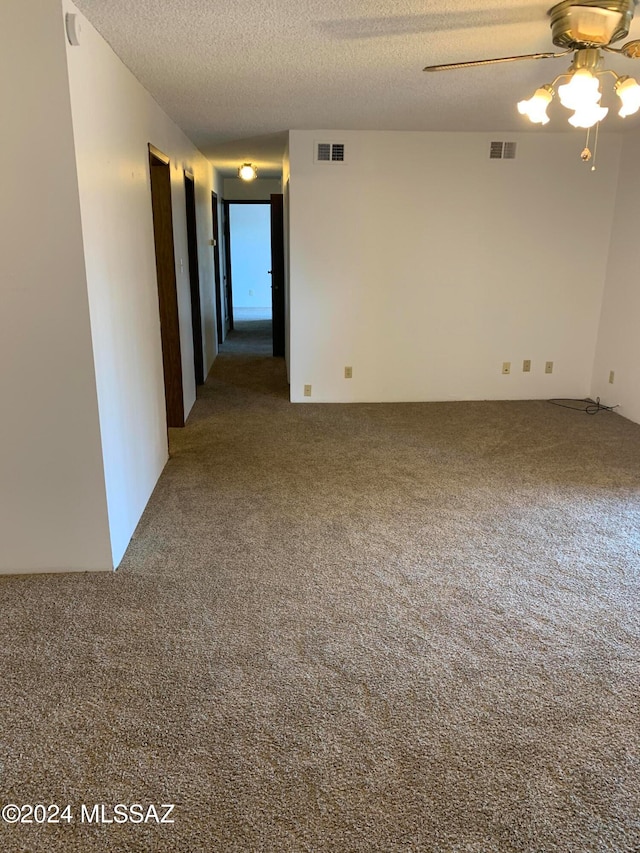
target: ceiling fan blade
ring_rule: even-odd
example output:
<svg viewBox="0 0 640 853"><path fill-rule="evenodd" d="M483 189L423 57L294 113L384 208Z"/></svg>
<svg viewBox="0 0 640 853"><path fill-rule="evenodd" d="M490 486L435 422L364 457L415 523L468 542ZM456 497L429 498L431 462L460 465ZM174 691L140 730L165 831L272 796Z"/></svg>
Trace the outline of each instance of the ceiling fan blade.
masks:
<svg viewBox="0 0 640 853"><path fill-rule="evenodd" d="M525 60L555 58L564 56L573 51L569 50L558 53L539 53L513 56L481 60L426 66L423 70L429 72L458 69Z"/></svg>

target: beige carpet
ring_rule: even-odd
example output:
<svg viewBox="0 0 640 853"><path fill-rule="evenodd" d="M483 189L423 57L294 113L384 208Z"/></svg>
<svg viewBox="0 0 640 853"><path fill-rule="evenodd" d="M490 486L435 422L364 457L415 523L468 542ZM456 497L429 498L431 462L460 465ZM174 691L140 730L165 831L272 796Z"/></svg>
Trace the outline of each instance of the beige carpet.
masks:
<svg viewBox="0 0 640 853"><path fill-rule="evenodd" d="M385 405L290 405L282 360L268 358L268 329L253 352L248 330L241 327L224 348L184 430L172 432L172 456L117 574L0 578L1 712L0 798L3 803L70 803L76 818L71 824L0 826L0 850L60 853L131 851L190 853L412 853L638 853L640 844L640 428L610 412L591 417L536 401ZM176 803L174 825L89 825L79 823L80 804Z"/></svg>

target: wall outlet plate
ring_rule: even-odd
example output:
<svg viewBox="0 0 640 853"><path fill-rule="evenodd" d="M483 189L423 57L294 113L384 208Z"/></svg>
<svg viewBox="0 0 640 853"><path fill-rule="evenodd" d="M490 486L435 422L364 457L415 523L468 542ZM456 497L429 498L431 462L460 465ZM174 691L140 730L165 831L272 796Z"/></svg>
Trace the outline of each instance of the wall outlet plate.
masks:
<svg viewBox="0 0 640 853"><path fill-rule="evenodd" d="M609 383L614 385L615 373L612 369L609 373Z"/></svg>
<svg viewBox="0 0 640 853"><path fill-rule="evenodd" d="M549 374L553 373L553 365L554 365L553 361L547 361L545 364L545 374Z"/></svg>
<svg viewBox="0 0 640 853"><path fill-rule="evenodd" d="M503 362L502 369L502 373L503 375L510 374L511 370L511 362Z"/></svg>
<svg viewBox="0 0 640 853"><path fill-rule="evenodd" d="M522 368L523 372L530 372L531 370L531 360L526 359L528 360L523 360L523 364Z"/></svg>
<svg viewBox="0 0 640 853"><path fill-rule="evenodd" d="M352 377L352 367L350 366L345 366L344 371L344 378L347 379L351 379Z"/></svg>
<svg viewBox="0 0 640 853"><path fill-rule="evenodd" d="M307 397L311 397L312 391L312 387L310 384L306 384L305 386L304 384L304 396Z"/></svg>

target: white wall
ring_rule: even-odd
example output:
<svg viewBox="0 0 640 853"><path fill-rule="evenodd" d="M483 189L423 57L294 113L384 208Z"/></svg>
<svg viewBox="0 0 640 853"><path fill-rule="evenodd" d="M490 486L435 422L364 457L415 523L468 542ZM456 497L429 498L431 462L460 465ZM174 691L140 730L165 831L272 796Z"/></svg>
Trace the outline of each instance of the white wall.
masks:
<svg viewBox="0 0 640 853"><path fill-rule="evenodd" d="M224 178L224 199L227 201L270 201L270 194L278 194L282 192L282 183L280 179L262 178L258 178L249 182L236 178Z"/></svg>
<svg viewBox="0 0 640 853"><path fill-rule="evenodd" d="M0 77L3 124L0 143L3 172L0 208L0 396L2 403L0 430L0 572L23 572L110 569L112 564L95 381L67 77L63 23L59 0L3 0L0 9L0 53L5 71Z"/></svg>
<svg viewBox="0 0 640 853"><path fill-rule="evenodd" d="M81 45L67 48L84 243L108 505L114 566L118 564L168 457L165 406L149 176L148 142L171 159L172 199L185 416L196 401L184 183L184 169L194 173L205 367L207 372L215 356L215 330L211 200L212 170L208 161L166 115L82 15ZM64 0L63 10L78 13L73 4Z"/></svg>
<svg viewBox="0 0 640 853"><path fill-rule="evenodd" d="M639 281L640 259L640 210L638 203L640 192L640 131L635 131L624 137L608 266L591 392L593 398L600 397L602 402L608 405L619 405L618 413L640 423L640 292ZM609 384L609 373L614 370L614 384Z"/></svg>
<svg viewBox="0 0 640 853"><path fill-rule="evenodd" d="M584 140L576 134L524 134L291 131L290 136L290 214L291 399L295 401L373 401L546 398L556 396L584 396L589 392L605 270L621 140L616 134L601 139L595 173L578 158ZM334 140L346 143L345 164L313 164L313 142ZM506 139L518 142L517 159L510 161L488 159L490 140ZM500 374L504 360L513 364L510 376ZM532 373L522 373L522 360L532 360ZM544 362L554 361L553 375L544 374ZM353 367L353 380L344 380L344 366ZM304 384L312 384L312 398L303 397Z"/></svg>

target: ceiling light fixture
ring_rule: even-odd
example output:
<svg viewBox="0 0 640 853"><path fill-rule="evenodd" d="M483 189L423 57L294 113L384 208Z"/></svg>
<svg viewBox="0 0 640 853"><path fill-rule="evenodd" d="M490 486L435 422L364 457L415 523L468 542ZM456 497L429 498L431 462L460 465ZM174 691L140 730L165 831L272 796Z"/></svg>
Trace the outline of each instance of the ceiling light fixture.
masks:
<svg viewBox="0 0 640 853"><path fill-rule="evenodd" d="M633 114L640 109L640 86L635 79L627 76L620 76L610 69L603 68L603 54L598 48L584 48L576 51L574 59L568 71L557 76L554 81L539 88L529 100L520 101L517 106L519 112L527 117L534 123L546 124L549 120L546 110L556 94L555 86L559 80L568 78L568 82L557 87L557 96L564 107L574 112L568 120L570 124L579 128L591 128L607 116L609 108L600 106L602 94L599 77L610 73L615 79L614 90L620 99L621 104L618 114L623 118Z"/></svg>
<svg viewBox="0 0 640 853"><path fill-rule="evenodd" d="M245 181L251 181L257 178L257 168L250 163L245 163L238 168L238 177Z"/></svg>
<svg viewBox="0 0 640 853"><path fill-rule="evenodd" d="M621 48L612 47L612 43L627 36L639 0L563 0L548 10L554 45L564 49L558 53L547 52L427 66L424 70L430 72L468 68L526 60L553 59L573 54L572 62L568 70L537 89L529 99L518 102L517 110L536 124L545 125L550 121L546 111L556 94L561 104L573 113L568 120L573 127L587 129L587 145L581 156L584 161L592 157L588 148L589 130L595 126L596 144L599 124L608 114L610 108L601 106L602 93L600 78L610 73L615 79L613 88L621 103L618 113L622 118L632 115L640 110L640 86L635 79L626 75L620 76L614 71L603 67L603 51L614 53L629 59L640 59L640 40L636 39L623 44ZM556 89L556 84L562 80L567 80Z"/></svg>

